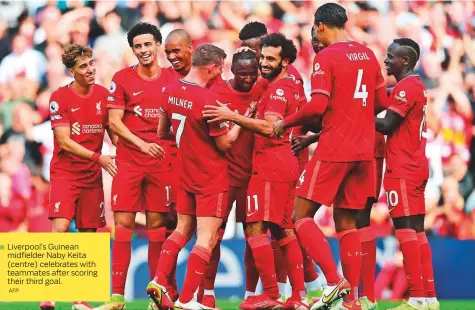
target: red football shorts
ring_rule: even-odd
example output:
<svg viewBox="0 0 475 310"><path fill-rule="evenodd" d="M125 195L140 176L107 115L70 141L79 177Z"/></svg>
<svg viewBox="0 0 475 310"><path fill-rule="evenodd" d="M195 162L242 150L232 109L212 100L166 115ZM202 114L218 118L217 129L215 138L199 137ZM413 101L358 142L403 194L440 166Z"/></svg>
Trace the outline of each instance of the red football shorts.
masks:
<svg viewBox="0 0 475 310"><path fill-rule="evenodd" d="M100 228L106 225L104 214L104 193L102 187L77 187L71 181L64 179L52 180L50 184L49 218L65 218L69 220L75 219L76 228Z"/></svg>
<svg viewBox="0 0 475 310"><path fill-rule="evenodd" d="M225 218L228 217L234 203L236 201L236 222L244 223L246 220L247 190L248 186L237 187L229 185L228 194L228 201L226 213Z"/></svg>
<svg viewBox="0 0 475 310"><path fill-rule="evenodd" d="M111 195L112 211L133 212L138 212L142 210L153 212L168 212L168 208L170 197L170 191L169 172L157 172L137 171L131 170L129 165L118 165L118 174L113 178Z"/></svg>
<svg viewBox="0 0 475 310"><path fill-rule="evenodd" d="M374 178L375 182L375 186L373 195L371 197L376 199L377 200L378 200L381 190L383 175L384 158L374 158L373 161L373 171L375 174Z"/></svg>
<svg viewBox="0 0 475 310"><path fill-rule="evenodd" d="M384 178L384 186L386 193L390 216L394 218L406 216L421 215L425 214L425 189L427 180L417 182L405 179L389 178Z"/></svg>
<svg viewBox="0 0 475 310"><path fill-rule="evenodd" d="M227 191L219 193L205 195L192 193L182 189L178 188L177 191L177 201L176 210L178 214L187 215L193 215L197 217L214 217L223 218L226 216L227 208L228 193Z"/></svg>
<svg viewBox="0 0 475 310"><path fill-rule="evenodd" d="M252 176L247 191L246 223L259 222L259 221L270 222L278 225L282 228L293 228L292 215L294 205L295 193L295 182L287 183L281 183L261 180L261 179Z"/></svg>
<svg viewBox="0 0 475 310"><path fill-rule="evenodd" d="M317 160L314 155L310 161L297 182L297 196L303 198L328 206L333 205L338 208L353 209L359 210L364 209L367 198L373 196L375 191L374 186L373 161L343 162L325 162Z"/></svg>

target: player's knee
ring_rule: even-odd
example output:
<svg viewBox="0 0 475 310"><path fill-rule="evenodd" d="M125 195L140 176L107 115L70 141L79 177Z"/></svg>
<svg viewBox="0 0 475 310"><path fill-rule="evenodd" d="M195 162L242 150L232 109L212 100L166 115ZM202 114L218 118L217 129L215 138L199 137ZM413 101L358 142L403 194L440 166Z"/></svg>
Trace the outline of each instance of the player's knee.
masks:
<svg viewBox="0 0 475 310"><path fill-rule="evenodd" d="M53 232L68 232L69 230L70 224L69 222L59 221L61 222L57 221L59 222L53 222L52 229Z"/></svg>
<svg viewBox="0 0 475 310"><path fill-rule="evenodd" d="M337 232L339 232L356 228L356 217L357 213L352 211L357 211L355 210L334 209L334 216L335 228Z"/></svg>
<svg viewBox="0 0 475 310"><path fill-rule="evenodd" d="M356 227L359 229L370 226L370 218L371 210L365 210L362 210L358 213L356 221Z"/></svg>
<svg viewBox="0 0 475 310"><path fill-rule="evenodd" d="M211 251L215 246L217 243L217 232L205 231L207 232L199 232L198 235L196 245L203 247Z"/></svg>
<svg viewBox="0 0 475 310"><path fill-rule="evenodd" d="M266 233L265 228L262 222L255 222L253 223L247 223L245 229L245 233L246 237L250 237Z"/></svg>

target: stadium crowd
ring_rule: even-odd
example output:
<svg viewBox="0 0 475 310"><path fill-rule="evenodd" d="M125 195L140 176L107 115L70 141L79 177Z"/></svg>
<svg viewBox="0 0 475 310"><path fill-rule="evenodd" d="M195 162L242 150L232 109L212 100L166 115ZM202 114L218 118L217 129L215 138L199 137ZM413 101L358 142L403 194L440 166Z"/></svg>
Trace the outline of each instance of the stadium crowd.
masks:
<svg viewBox="0 0 475 310"><path fill-rule="evenodd" d="M53 151L53 135L48 117L48 106L51 93L72 80L61 62L62 46L68 43L76 43L93 47L97 69L96 82L109 88L113 74L122 68L137 62L126 41L127 30L137 22L142 21L158 25L164 38L173 29L182 28L192 36L194 46L207 42L218 45L230 56L237 47L239 30L249 21L256 20L266 24L269 32L280 32L293 40L298 49L298 57L294 64L302 76L308 91L313 55L310 36L313 20L312 12L326 1L242 1L238 2L216 1L177 2L131 1L37 1L33 2L0 2L0 231L51 231L51 225L48 219L49 165ZM428 108L426 113L428 129L427 155L430 161L430 177L426 191L426 229L429 234L463 239L475 239L475 159L470 155L475 153L473 110L475 106L475 8L474 2L408 1L362 1L358 2L342 2L348 13L347 31L354 40L364 43L373 50L383 68L386 48L395 37L409 37L420 43L421 55L417 69L428 90ZM392 234L392 225L387 211L386 194L382 191L379 201L372 213L372 220L377 229L378 237ZM328 208L317 214L317 221L327 236L336 236L331 219L332 208ZM103 176L106 204L106 210L110 210L111 177L105 172ZM162 49L159 59L161 66L170 66ZM103 154L115 151L111 143L105 143ZM113 228L111 212L106 212L108 227ZM226 62L223 78L228 79L230 62Z"/></svg>

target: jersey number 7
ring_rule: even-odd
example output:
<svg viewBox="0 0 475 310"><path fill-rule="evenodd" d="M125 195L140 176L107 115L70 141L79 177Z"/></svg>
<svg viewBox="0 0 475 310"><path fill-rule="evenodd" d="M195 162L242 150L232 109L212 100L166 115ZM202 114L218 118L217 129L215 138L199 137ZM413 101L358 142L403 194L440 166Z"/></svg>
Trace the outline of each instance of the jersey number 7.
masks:
<svg viewBox="0 0 475 310"><path fill-rule="evenodd" d="M180 121L179 125L176 132L176 142L178 149L180 145L180 140L183 133L186 118L187 117L178 113L173 113L172 115L172 119Z"/></svg>

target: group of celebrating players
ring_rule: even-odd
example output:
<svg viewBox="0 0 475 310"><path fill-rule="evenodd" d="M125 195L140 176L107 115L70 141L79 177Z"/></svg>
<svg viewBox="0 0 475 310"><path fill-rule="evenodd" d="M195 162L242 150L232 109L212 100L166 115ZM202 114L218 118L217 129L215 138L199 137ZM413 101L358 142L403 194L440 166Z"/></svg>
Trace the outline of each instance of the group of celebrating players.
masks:
<svg viewBox="0 0 475 310"><path fill-rule="evenodd" d="M421 80L413 71L420 54L419 45L410 39L397 39L389 46L385 62L388 75L393 75L398 82L389 95L379 64L370 48L349 39L344 27L347 20L345 8L330 2L317 8L311 42L316 53L311 80L311 100L307 104L301 76L292 65L298 55L295 45L280 33L268 34L265 24L250 22L240 31L241 46L232 57L233 80L224 81L221 76L226 55L222 49L208 43L194 49L189 35L182 29L171 31L163 44L171 68L160 67L156 59L163 39L158 27L145 23L136 24L128 33L128 42L139 62L114 74L109 91L95 83L95 68L91 48L73 44L64 49L63 62L75 80L52 94L50 102L51 121L55 139L54 155L51 166L50 216L54 232L67 232L73 218L79 231L93 231L105 225L101 167L113 176L111 201L115 224L115 235L112 252L112 296L110 302L96 309L126 309L124 291L131 254L131 243L137 212L145 211L147 235L149 239L148 260L151 281L145 290L150 297L149 309L215 309L214 283L220 256L220 244L231 207L236 203L236 220L244 224L245 238L246 295L240 309L377 309L374 291L376 260L376 241L370 225L371 206L378 198L382 181L384 157L386 162L384 183L391 215L403 256L411 297L395 309L439 309L434 287L431 251L424 230L424 191L428 176L428 163L425 156L426 134L426 90ZM326 238L312 218L321 205L332 206L339 243L343 275L339 273ZM186 275L180 295L177 290L175 275L177 255L196 232L197 240L188 258ZM321 298L307 301L306 285L318 278L314 263L321 268L327 282ZM105 128L117 151L117 157L101 154ZM280 294L288 276L293 295L284 301ZM318 146L310 161L307 147L318 140ZM73 309L92 309L86 302L74 302ZM42 302L41 309L54 309L54 302ZM254 295L260 277L263 294ZM374 117L383 110L385 117Z"/></svg>

